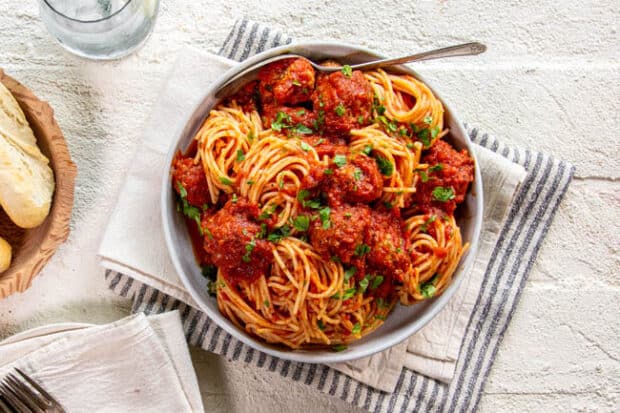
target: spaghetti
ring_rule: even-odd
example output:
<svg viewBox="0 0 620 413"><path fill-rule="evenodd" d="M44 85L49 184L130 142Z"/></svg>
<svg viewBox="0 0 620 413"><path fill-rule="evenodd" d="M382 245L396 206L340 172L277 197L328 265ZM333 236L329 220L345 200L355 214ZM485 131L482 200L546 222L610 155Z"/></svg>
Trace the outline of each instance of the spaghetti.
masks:
<svg viewBox="0 0 620 413"><path fill-rule="evenodd" d="M264 67L256 80L212 110L196 136L195 153L178 154L173 164L173 183L197 246L197 256L211 282L210 289L216 296L219 310L237 326L264 340L294 348L343 345L359 339L380 326L398 302L407 305L439 295L446 289L465 250L453 211L462 202L473 179L474 163L466 151L457 151L441 139L450 132L443 127L443 106L426 85L409 75L398 75L379 70L364 73L347 69L329 74L317 74L304 59L290 59Z"/></svg>

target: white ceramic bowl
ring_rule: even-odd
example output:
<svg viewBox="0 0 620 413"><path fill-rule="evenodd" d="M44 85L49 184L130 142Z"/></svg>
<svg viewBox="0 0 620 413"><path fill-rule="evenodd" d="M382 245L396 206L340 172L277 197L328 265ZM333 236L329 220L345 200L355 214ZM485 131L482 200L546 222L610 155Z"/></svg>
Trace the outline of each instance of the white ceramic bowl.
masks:
<svg viewBox="0 0 620 413"><path fill-rule="evenodd" d="M237 327L219 312L215 298L207 294L207 282L195 260L183 217L176 211L176 199L171 183L170 165L177 150L185 151L212 107L218 103L214 96L216 90L226 81L250 66L267 58L286 53L300 54L316 60L332 58L344 63L361 63L381 56L369 50L356 46L331 42L308 42L274 48L252 57L228 70L205 93L204 98L187 120L185 128L170 147L163 178L161 201L164 234L171 259L179 276L195 301L206 314L226 331L249 346L274 356L289 360L314 363L340 362L364 357L388 348L404 340L419 330L440 312L453 295L472 264L477 248L482 219L482 182L479 169L475 170L475 180L465 202L459 207L461 218L459 222L464 242L470 242L470 248L465 254L455 272L452 284L438 297L410 306L397 305L381 327L372 333L349 345L346 350L339 352L324 350L293 350L269 344ZM445 124L451 131L448 139L457 149L466 148L475 159L471 142L453 109L433 90L436 96L442 100L445 110ZM408 67L399 66L392 69L412 74L432 88L429 83Z"/></svg>

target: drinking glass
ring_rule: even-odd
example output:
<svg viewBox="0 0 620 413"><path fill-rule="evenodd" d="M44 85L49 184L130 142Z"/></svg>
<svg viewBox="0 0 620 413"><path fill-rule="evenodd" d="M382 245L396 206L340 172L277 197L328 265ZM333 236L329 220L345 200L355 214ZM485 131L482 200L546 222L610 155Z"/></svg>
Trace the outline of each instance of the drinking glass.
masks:
<svg viewBox="0 0 620 413"><path fill-rule="evenodd" d="M105 60L120 58L129 54L137 49L146 41L152 30L157 16L159 5L159 0L39 0L41 17L48 31L64 48L80 56L92 59Z"/></svg>

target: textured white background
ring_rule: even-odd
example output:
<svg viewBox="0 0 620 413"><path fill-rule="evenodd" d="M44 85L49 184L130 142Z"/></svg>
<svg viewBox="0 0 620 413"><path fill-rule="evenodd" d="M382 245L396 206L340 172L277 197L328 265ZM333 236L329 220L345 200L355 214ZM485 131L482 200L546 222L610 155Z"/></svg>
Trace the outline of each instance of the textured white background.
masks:
<svg viewBox="0 0 620 413"><path fill-rule="evenodd" d="M499 351L482 398L481 411L620 411L619 319L620 281L620 150L619 125L620 65L619 37L620 5L617 0L549 2L529 0L502 3L491 0L469 1L325 1L255 0L230 2L165 0L153 36L143 49L122 61L106 63L87 62L66 53L47 35L39 19L37 1L0 0L0 66L52 105L79 169L72 233L68 242L62 247L27 292L0 302L0 337L32 326L59 321L107 322L126 314L128 304L107 291L95 255L101 233L122 179L164 75L179 46L190 45L216 53L237 16L246 15L282 28L298 39L338 39L367 46L392 56L469 40L479 40L489 45L489 51L479 58L420 63L416 67L460 113L463 120L474 123L509 143L551 153L574 163L578 170L526 285L523 296ZM353 410L347 404L261 370L227 362L200 349L192 352L208 411L301 412Z"/></svg>

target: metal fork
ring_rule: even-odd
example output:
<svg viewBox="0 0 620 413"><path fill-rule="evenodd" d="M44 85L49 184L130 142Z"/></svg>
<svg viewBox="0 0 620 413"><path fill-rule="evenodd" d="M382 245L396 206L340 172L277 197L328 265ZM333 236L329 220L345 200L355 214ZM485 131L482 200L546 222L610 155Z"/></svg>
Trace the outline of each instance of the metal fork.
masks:
<svg viewBox="0 0 620 413"><path fill-rule="evenodd" d="M23 413L32 412L38 413L42 412L57 413L65 413L65 411L59 403L34 380L24 373L21 369L16 368L14 369L20 376L10 373L0 382L0 411Z"/></svg>

